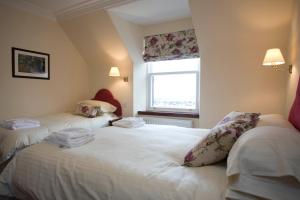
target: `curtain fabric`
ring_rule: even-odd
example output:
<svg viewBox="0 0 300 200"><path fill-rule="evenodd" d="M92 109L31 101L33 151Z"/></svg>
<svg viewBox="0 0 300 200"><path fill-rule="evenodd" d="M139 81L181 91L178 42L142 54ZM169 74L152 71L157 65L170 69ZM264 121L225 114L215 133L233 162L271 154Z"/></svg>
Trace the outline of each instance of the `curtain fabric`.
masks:
<svg viewBox="0 0 300 200"><path fill-rule="evenodd" d="M144 49L143 58L145 62L159 61L168 60L182 59L193 58L199 58L199 50L195 33L194 29L187 30L170 33L154 35L150 36L146 36L144 39Z"/></svg>

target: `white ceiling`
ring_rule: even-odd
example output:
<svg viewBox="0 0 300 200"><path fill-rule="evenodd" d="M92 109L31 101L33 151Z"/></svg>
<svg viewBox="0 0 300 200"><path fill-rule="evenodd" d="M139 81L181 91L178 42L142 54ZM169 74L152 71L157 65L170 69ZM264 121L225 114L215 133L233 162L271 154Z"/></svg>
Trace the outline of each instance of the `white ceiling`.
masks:
<svg viewBox="0 0 300 200"><path fill-rule="evenodd" d="M42 8L50 10L53 13L57 16L66 15L73 15L73 13L79 14L82 12L87 12L99 9L111 8L112 7L121 5L134 1L132 0L23 0L33 4L37 5Z"/></svg>
<svg viewBox="0 0 300 200"><path fill-rule="evenodd" d="M60 11L71 7L75 5L80 4L86 1L87 0L49 0L23 0L36 5L40 7L48 10L54 13L56 13L60 12Z"/></svg>
<svg viewBox="0 0 300 200"><path fill-rule="evenodd" d="M101 9L107 9L123 18L138 24L146 25L164 22L192 16L191 15L188 0L0 0L0 2L35 14L53 19L65 19L75 17L83 14Z"/></svg>
<svg viewBox="0 0 300 200"><path fill-rule="evenodd" d="M53 19L60 18L66 18L75 17L85 13L101 9L106 9L132 2L137 0L0 0L0 3L6 4L20 9L28 11L32 13L48 17Z"/></svg>
<svg viewBox="0 0 300 200"><path fill-rule="evenodd" d="M183 18L190 17L191 13L188 0L139 0L133 2L109 9L112 13L116 14L121 17L137 24L143 25L147 25L159 23Z"/></svg>

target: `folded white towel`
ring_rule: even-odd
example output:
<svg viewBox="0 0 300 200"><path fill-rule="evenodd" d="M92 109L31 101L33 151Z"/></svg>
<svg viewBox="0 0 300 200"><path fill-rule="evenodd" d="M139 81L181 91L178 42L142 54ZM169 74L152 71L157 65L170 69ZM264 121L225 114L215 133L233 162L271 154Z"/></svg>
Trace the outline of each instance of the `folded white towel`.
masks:
<svg viewBox="0 0 300 200"><path fill-rule="evenodd" d="M54 132L54 134L62 139L66 139L64 140L70 139L74 139L83 137L88 136L94 135L94 134L90 129L80 128L67 128L69 129L65 129L58 131Z"/></svg>
<svg viewBox="0 0 300 200"><path fill-rule="evenodd" d="M78 147L87 143L93 140L94 140L94 133L90 131L92 130L81 128L68 128L70 129L66 129L59 131L55 132L49 136L46 140L47 142L55 144L61 147L69 148Z"/></svg>
<svg viewBox="0 0 300 200"><path fill-rule="evenodd" d="M83 138L79 139L74 139L66 141L60 139L53 134L54 135L51 135L45 140L48 142L60 146L58 147L67 148L72 148L81 146L94 140L95 139L94 136L87 136Z"/></svg>
<svg viewBox="0 0 300 200"><path fill-rule="evenodd" d="M40 126L40 122L36 120L25 118L17 118L15 119L11 119L2 121L0 124L1 127L12 130L22 129L29 128L35 128Z"/></svg>
<svg viewBox="0 0 300 200"><path fill-rule="evenodd" d="M145 124L144 120L142 118L132 117L127 117L129 118L124 118L120 120L113 122L113 126L116 126L126 128L136 128L144 126Z"/></svg>
<svg viewBox="0 0 300 200"><path fill-rule="evenodd" d="M32 128L40 127L40 125L38 124L19 124L15 125L9 125L5 126L5 128L13 130L23 129Z"/></svg>
<svg viewBox="0 0 300 200"><path fill-rule="evenodd" d="M4 123L15 124L40 124L40 121L28 118L12 118L14 119L4 120Z"/></svg>

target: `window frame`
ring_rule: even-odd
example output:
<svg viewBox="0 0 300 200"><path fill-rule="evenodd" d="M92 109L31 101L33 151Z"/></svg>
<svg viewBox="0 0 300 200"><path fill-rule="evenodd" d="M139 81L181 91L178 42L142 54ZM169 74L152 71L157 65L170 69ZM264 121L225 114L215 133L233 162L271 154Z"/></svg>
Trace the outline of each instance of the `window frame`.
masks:
<svg viewBox="0 0 300 200"><path fill-rule="evenodd" d="M150 63L147 63L147 110L151 111L162 112L167 112L186 113L199 113L200 93L200 75L199 77L200 71L200 62L197 67L198 70L185 71L173 72L158 72L152 73L154 72L149 72ZM175 75L178 74L195 74L196 76L196 108L194 109L187 109L181 108L183 109L177 108L169 108L155 107L151 106L152 102L154 101L153 92L153 82L154 76L165 75Z"/></svg>

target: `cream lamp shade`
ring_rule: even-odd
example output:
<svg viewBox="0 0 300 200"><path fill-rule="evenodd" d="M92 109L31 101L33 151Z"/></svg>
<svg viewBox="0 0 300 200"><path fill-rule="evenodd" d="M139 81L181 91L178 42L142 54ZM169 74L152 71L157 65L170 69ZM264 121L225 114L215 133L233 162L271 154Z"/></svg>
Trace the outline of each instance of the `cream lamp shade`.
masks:
<svg viewBox="0 0 300 200"><path fill-rule="evenodd" d="M114 77L120 77L120 72L118 67L111 67L109 74L109 76Z"/></svg>
<svg viewBox="0 0 300 200"><path fill-rule="evenodd" d="M286 63L285 62L285 61L281 52L279 48L275 48L271 49L267 50L267 51L264 58L263 65L264 66L272 66L272 67Z"/></svg>

